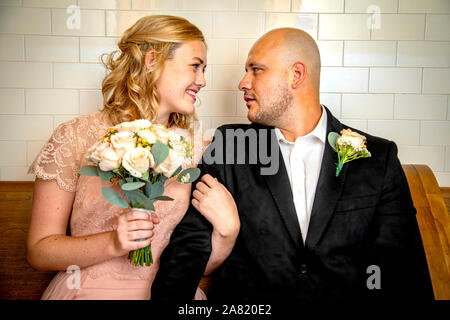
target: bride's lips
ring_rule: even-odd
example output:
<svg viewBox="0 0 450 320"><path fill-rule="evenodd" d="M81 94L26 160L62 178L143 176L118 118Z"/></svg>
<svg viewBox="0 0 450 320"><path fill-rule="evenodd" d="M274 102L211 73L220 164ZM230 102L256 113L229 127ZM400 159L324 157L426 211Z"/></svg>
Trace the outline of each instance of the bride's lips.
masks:
<svg viewBox="0 0 450 320"><path fill-rule="evenodd" d="M186 90L186 94L190 96L192 98L194 102L196 101L196 97L195 95L197 94L198 90L191 89L187 89L189 90Z"/></svg>

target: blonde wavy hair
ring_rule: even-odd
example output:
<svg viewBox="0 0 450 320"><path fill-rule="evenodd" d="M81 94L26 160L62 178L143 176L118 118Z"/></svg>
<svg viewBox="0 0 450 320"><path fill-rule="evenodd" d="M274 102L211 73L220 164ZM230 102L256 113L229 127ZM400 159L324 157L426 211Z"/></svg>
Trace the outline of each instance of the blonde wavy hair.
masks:
<svg viewBox="0 0 450 320"><path fill-rule="evenodd" d="M158 114L159 97L156 91L155 83L161 74L166 60L172 58L175 51L184 41L199 40L205 43L205 39L201 31L194 25L185 19L180 17L165 15L152 15L141 18L131 27L125 31L118 44L119 50L101 56L101 61L106 68L108 72L102 84L102 90L104 105L104 109L108 114L113 125L126 121L130 121L138 119L147 119L154 122ZM169 117L168 127L175 125L185 129L189 128L194 120L198 120L196 114L188 115L173 112ZM155 65L151 73L145 66L145 55L150 50L154 50Z"/></svg>

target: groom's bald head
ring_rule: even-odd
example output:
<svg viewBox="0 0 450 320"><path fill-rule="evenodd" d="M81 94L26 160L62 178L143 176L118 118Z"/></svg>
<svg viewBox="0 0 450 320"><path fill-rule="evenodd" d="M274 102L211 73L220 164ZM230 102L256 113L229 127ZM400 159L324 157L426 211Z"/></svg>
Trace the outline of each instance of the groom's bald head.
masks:
<svg viewBox="0 0 450 320"><path fill-rule="evenodd" d="M244 97L248 111L247 117L250 121L281 128L291 126L292 119L301 117L304 123L311 118L313 122L300 126L309 129L312 123L316 122L317 114L321 113L319 90L320 82L320 58L319 51L315 42L307 33L301 30L292 28L283 28L270 31L257 40L249 52L245 67L246 72L239 84L239 89L244 92Z"/></svg>
<svg viewBox="0 0 450 320"><path fill-rule="evenodd" d="M298 62L303 63L306 67L307 72L312 84L317 91L319 91L320 83L320 75L321 63L319 50L315 41L309 34L299 29L293 28L281 28L270 31L257 40L257 41L252 48L249 55L256 50L264 52L274 51L279 57L280 61L288 67Z"/></svg>

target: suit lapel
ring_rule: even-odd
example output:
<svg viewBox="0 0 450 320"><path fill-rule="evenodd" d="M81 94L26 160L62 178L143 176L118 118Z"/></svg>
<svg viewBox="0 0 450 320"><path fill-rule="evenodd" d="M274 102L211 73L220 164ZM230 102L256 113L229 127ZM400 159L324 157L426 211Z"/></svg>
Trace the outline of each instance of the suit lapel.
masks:
<svg viewBox="0 0 450 320"><path fill-rule="evenodd" d="M315 247L323 234L333 214L337 202L341 194L343 187L348 166L345 165L337 178L336 175L337 154L331 147L326 138L324 153L321 165L321 169L315 195L306 241L306 245L309 249ZM329 132L335 132L339 133L345 127L335 118L334 118L327 108L325 108L327 112L327 137Z"/></svg>
<svg viewBox="0 0 450 320"><path fill-rule="evenodd" d="M335 207L342 191L348 166L344 165L339 177L335 177L337 161L337 154L330 146L326 137L323 157L317 186L305 245L309 248L316 246L324 232L328 223L333 215ZM303 242L296 212L292 196L292 192L282 154L273 128L263 127L268 129L273 134L268 134L268 143L271 152L278 152L279 156L279 170L273 175L261 175L269 190L278 209L280 215L288 231L290 236L297 246L303 246ZM339 133L344 127L330 112L325 106L327 114L327 137L329 132L335 132ZM261 166L258 160L258 165L254 166L259 176Z"/></svg>
<svg viewBox="0 0 450 320"><path fill-rule="evenodd" d="M267 142L271 152L277 152L278 154L279 167L275 174L271 175L261 175L262 179L266 182L267 187L269 190L278 209L278 211L287 229L290 236L297 246L303 245L301 233L298 220L293 202L292 193L286 169L279 145L273 128L269 128L269 132ZM261 166L258 160L258 166L253 167L259 172L256 174L260 175L260 170Z"/></svg>

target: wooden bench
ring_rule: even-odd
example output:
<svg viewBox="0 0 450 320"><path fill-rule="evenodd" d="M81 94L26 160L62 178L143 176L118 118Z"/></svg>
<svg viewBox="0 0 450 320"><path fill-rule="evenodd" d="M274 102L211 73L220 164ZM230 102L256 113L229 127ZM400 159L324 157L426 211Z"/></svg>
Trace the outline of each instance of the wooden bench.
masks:
<svg viewBox="0 0 450 320"><path fill-rule="evenodd" d="M56 272L43 272L32 269L26 261L26 239L31 209L34 182L0 182L0 299L39 299L47 285ZM426 165L403 165L406 174L415 206L417 210L417 218L425 250L432 281L435 298L450 300L450 219L449 215L450 199L450 188L439 188L433 173ZM210 279L204 276L200 285L206 292Z"/></svg>

